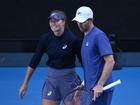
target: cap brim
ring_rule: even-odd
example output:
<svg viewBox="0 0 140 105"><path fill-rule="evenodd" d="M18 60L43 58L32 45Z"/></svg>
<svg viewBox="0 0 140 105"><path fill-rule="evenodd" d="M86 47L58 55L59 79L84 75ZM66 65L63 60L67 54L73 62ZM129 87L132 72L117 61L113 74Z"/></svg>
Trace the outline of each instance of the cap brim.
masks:
<svg viewBox="0 0 140 105"><path fill-rule="evenodd" d="M76 17L72 19L72 21L76 21L80 23L82 23L86 21L88 19L77 17Z"/></svg>
<svg viewBox="0 0 140 105"><path fill-rule="evenodd" d="M49 19L48 20L52 19L56 20L60 20L62 19L57 17L51 16L47 18Z"/></svg>
<svg viewBox="0 0 140 105"><path fill-rule="evenodd" d="M65 16L63 14L57 13L53 13L48 17L49 21L50 19L61 20L65 20Z"/></svg>

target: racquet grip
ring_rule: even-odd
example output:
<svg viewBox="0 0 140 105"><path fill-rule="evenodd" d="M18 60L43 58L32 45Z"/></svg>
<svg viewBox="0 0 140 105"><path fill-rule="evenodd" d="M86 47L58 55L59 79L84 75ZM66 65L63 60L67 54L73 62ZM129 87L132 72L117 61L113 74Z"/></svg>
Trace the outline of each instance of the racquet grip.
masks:
<svg viewBox="0 0 140 105"><path fill-rule="evenodd" d="M117 85L121 84L121 80L117 80L117 81L111 83L103 87L103 91L107 90ZM83 80L81 84L81 85L85 86L83 85L85 84Z"/></svg>
<svg viewBox="0 0 140 105"><path fill-rule="evenodd" d="M118 80L114 82L109 84L104 87L103 86L103 91L104 91L113 87L117 85L121 84L121 80Z"/></svg>

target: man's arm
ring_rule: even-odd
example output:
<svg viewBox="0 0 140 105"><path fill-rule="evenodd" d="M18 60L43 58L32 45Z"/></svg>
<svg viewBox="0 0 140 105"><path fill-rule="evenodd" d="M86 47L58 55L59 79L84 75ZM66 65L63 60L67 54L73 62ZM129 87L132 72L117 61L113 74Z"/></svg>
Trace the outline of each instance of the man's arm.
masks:
<svg viewBox="0 0 140 105"><path fill-rule="evenodd" d="M110 75L113 69L115 62L113 56L114 55L106 55L108 56L104 56L105 65L104 63L104 65L102 74L98 82L98 84L102 85L102 87Z"/></svg>
<svg viewBox="0 0 140 105"><path fill-rule="evenodd" d="M104 60L105 62L101 76L96 86L95 86L93 90L94 90L94 95L93 100L95 101L97 97L99 97L103 90L102 90L104 85L106 81L110 75L114 66L115 62L113 56L114 55L106 55L105 57L104 55Z"/></svg>

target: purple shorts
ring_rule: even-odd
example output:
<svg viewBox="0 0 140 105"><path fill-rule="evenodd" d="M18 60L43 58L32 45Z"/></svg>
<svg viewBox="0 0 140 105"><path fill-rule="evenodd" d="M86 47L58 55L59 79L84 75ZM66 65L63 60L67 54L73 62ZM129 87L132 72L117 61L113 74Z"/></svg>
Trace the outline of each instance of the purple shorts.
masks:
<svg viewBox="0 0 140 105"><path fill-rule="evenodd" d="M76 86L81 84L81 81L79 77L76 73L74 68L69 69L57 70L53 68L48 67L48 71L46 80L42 89L42 99L56 100L59 101L57 100L62 100L67 93L75 88Z"/></svg>

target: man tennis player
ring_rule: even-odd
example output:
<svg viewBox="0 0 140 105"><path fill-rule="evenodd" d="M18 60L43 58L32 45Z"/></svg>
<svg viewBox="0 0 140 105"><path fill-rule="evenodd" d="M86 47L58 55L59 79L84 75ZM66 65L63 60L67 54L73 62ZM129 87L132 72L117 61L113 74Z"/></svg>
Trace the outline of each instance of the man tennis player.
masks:
<svg viewBox="0 0 140 105"><path fill-rule="evenodd" d="M103 91L103 86L104 86L112 82L112 76L111 74L115 61L114 61L112 49L108 39L105 33L94 25L93 20L94 22L93 16L93 12L90 8L86 6L82 6L77 10L75 18L74 17L73 21L76 21L80 31L84 33L84 37L82 46L81 51L83 66L84 66L85 86L87 90L93 89L94 91L93 96L93 100L91 105L110 105L111 103L112 96L113 92L113 90L112 88L106 91Z"/></svg>

